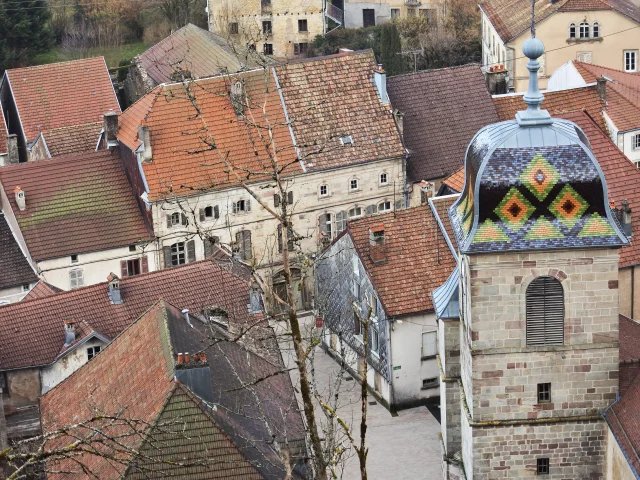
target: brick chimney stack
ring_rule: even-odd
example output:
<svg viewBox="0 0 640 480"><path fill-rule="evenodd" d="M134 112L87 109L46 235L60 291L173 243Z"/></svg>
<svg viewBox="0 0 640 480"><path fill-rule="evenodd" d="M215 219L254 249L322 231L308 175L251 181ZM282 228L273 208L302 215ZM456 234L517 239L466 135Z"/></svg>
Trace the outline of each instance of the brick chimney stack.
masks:
<svg viewBox="0 0 640 480"><path fill-rule="evenodd" d="M387 261L386 252L385 232L383 224L378 224L370 227L369 233L370 235L370 241L369 254L371 259L374 264L379 264Z"/></svg>
<svg viewBox="0 0 640 480"><path fill-rule="evenodd" d="M117 134L119 129L118 116L117 112L108 112L103 115L104 127L104 134L105 146L109 148L118 147Z"/></svg>

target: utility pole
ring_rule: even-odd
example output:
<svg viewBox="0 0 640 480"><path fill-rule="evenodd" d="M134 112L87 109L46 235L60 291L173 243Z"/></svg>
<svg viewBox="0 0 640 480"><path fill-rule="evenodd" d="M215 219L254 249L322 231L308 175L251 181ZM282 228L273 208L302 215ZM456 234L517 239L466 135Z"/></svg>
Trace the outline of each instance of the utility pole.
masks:
<svg viewBox="0 0 640 480"><path fill-rule="evenodd" d="M417 49L419 50L401 51L400 54L403 55L413 55L414 61L414 73L416 73L417 69L417 56L419 55L423 55L424 53L424 49Z"/></svg>

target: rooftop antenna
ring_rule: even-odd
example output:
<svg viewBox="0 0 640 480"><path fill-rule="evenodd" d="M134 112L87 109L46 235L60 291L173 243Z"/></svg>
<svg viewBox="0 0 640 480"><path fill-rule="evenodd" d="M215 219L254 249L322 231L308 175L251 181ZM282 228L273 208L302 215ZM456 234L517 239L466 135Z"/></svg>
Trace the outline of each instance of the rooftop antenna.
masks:
<svg viewBox="0 0 640 480"><path fill-rule="evenodd" d="M538 126L551 124L553 121L547 110L539 109L544 97L539 89L538 80L538 71L540 68L540 63L536 60L544 54L544 46L543 42L535 37L535 0L531 0L532 4L531 31L531 38L525 41L523 47L523 54L530 59L526 66L529 71L529 80L527 93L522 97L527 106L526 111L519 111L516 115L516 120L520 126Z"/></svg>

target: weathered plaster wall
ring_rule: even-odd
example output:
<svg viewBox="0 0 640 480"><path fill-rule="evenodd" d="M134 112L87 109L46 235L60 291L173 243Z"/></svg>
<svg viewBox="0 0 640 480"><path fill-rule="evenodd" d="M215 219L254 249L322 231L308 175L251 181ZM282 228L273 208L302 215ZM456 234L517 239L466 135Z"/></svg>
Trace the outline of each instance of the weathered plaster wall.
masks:
<svg viewBox="0 0 640 480"><path fill-rule="evenodd" d="M42 383L42 395L61 382L86 363L88 362L87 349L96 346L104 347L106 343L97 339L93 339L77 347L66 355L60 358L51 365L43 368L41 373ZM61 349L64 342L64 336L62 332L62 324L61 326Z"/></svg>
<svg viewBox="0 0 640 480"><path fill-rule="evenodd" d="M616 439L609 428L607 426L606 445L606 480L635 480L637 478L630 467L628 462L619 446Z"/></svg>
<svg viewBox="0 0 640 480"><path fill-rule="evenodd" d="M4 404L10 406L17 407L36 404L40 396L40 375L38 367L27 369L15 370L6 372L9 392L8 396L4 396Z"/></svg>

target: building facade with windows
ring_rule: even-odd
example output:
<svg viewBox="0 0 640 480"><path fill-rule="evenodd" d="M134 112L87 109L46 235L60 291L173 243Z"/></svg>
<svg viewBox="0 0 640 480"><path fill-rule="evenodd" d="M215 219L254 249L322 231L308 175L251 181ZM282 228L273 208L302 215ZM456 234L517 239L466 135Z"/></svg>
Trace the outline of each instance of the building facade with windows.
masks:
<svg viewBox="0 0 640 480"><path fill-rule="evenodd" d="M591 63L629 72L638 72L638 58L640 47L637 31L640 21L640 8L629 0L613 0L605 3L597 1L559 0L550 3L546 0L536 0L535 5L536 36L545 39L546 53L538 60L541 65L539 79L541 88L547 88L547 82L552 73L563 64L571 60ZM523 44L529 36L531 24L531 2L522 0L515 3L504 0L486 0L479 3L482 14L482 41L483 53L482 64L487 69L492 66L504 65L508 73L508 87L517 92L527 91L528 82L527 59L520 55Z"/></svg>
<svg viewBox="0 0 640 480"><path fill-rule="evenodd" d="M357 28L368 27L383 24L396 19L416 17L424 17L430 25L436 26L444 17L444 2L437 0L431 0L424 2L417 0L396 0L385 2L372 2L348 0L344 2L344 15L346 28Z"/></svg>
<svg viewBox="0 0 640 480"><path fill-rule="evenodd" d="M403 207L406 152L390 111L384 72L379 72L372 51L362 51L296 62L267 69L194 81L186 87L197 95L189 102L184 83L160 86L126 110L120 118L118 137L121 146L122 160L141 205L152 218L158 253L156 268L172 267L209 257L217 244L259 269L271 269L267 276L277 279L281 269L282 233L273 213L281 213L285 204L293 224L287 247L295 254L316 252L344 230L348 219ZM274 164L282 180L282 191L273 180ZM201 109L202 115L194 115L194 105ZM351 75L337 75L348 68ZM275 125L267 135L268 124Z"/></svg>
<svg viewBox="0 0 640 480"><path fill-rule="evenodd" d="M332 21L332 26L344 24L342 9L330 3L317 0L307 0L303 2L289 0L231 1L233 0L218 1L208 0L209 30L237 45L245 45L267 55L272 55L277 58L293 58L304 55L316 36L324 34L329 28L327 22Z"/></svg>
<svg viewBox="0 0 640 480"><path fill-rule="evenodd" d="M343 359L354 374L362 374L360 363L365 353L367 360L367 381L370 388L387 408L394 410L425 404L439 395L439 371L436 358L437 323L432 301L429 295L430 290L444 281L455 267L454 253L437 226L440 219L435 204L425 204L397 212L350 221L346 229L320 256L316 263L316 307L324 322L323 347L338 359ZM452 203L453 198L437 199L441 210Z"/></svg>
<svg viewBox="0 0 640 480"><path fill-rule="evenodd" d="M616 399L618 391L619 347L618 264L620 247L630 244L610 207L605 180L585 133L573 122L552 117L539 107L543 97L534 85L527 110L518 112L515 119L483 127L471 142L465 160L465 186L459 199L448 209L459 254L458 269L449 281L458 291L456 296L433 295L443 301L437 311L448 312L440 330L442 372L443 438L445 469L453 478L482 479L499 477L530 478L545 474L552 478L604 478L607 427L602 415ZM524 45L534 83L537 75L535 59L545 52L541 41L534 38Z"/></svg>

